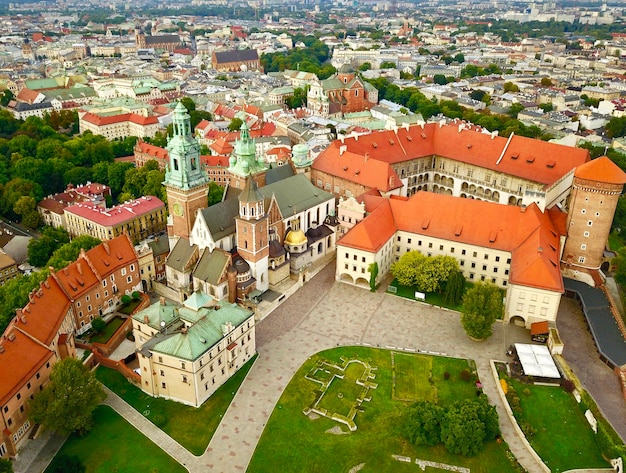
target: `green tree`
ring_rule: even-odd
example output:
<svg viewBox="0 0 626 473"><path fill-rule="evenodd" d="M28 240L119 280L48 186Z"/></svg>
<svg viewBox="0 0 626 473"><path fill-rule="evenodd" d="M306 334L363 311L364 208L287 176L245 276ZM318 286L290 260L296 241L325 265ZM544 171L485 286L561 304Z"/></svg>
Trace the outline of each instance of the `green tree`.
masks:
<svg viewBox="0 0 626 473"><path fill-rule="evenodd" d="M380 69L394 69L396 68L396 64L394 62L388 61L383 61L380 66Z"/></svg>
<svg viewBox="0 0 626 473"><path fill-rule="evenodd" d="M505 82L503 85L503 91L506 92L511 92L516 93L514 92L519 92L519 86L516 84L512 82Z"/></svg>
<svg viewBox="0 0 626 473"><path fill-rule="evenodd" d="M87 251L101 243L101 241L93 237L86 235L82 235L75 238L70 242L63 245L56 250L45 267L52 267L56 270L62 269L78 258L81 248Z"/></svg>
<svg viewBox="0 0 626 473"><path fill-rule="evenodd" d="M484 394L477 400L468 399L456 402L449 407L442 422L441 431L441 439L448 451L454 454L459 454L470 457L476 455L482 448L485 441L494 439L499 434L498 419L495 407L489 405Z"/></svg>
<svg viewBox="0 0 626 473"><path fill-rule="evenodd" d="M39 284L45 280L48 275L47 271L41 271L39 272L34 272L28 275L22 275L8 281L2 286L0 286L0 300L3 304L0 304L0 331L4 331L15 314L15 310L24 307L28 301L28 296L31 291L39 286Z"/></svg>
<svg viewBox="0 0 626 473"><path fill-rule="evenodd" d="M415 284L418 290L424 292L439 292L442 284L446 282L450 274L454 271L458 271L459 268L457 260L452 256L438 255L439 256L425 257L421 264L417 269L415 276Z"/></svg>
<svg viewBox="0 0 626 473"><path fill-rule="evenodd" d="M0 97L0 103L4 108L8 105L10 101L14 99L14 94L9 89L5 89Z"/></svg>
<svg viewBox="0 0 626 473"><path fill-rule="evenodd" d="M441 442L441 426L444 416L444 409L431 402L423 401L419 401L407 409L403 419L403 430L405 435L411 443L418 445L435 446Z"/></svg>
<svg viewBox="0 0 626 473"><path fill-rule="evenodd" d="M489 283L477 282L473 287L466 292L463 298L463 309L461 317L461 321L464 329L469 336L475 339L485 339L492 335L492 326L496 319L502 317L503 309L502 294L497 286Z"/></svg>
<svg viewBox="0 0 626 473"><path fill-rule="evenodd" d="M372 262L368 267L368 271L370 274L370 281L369 281L371 293L376 291L376 279L378 275L379 270L377 262Z"/></svg>
<svg viewBox="0 0 626 473"><path fill-rule="evenodd" d="M184 105L188 112L192 112L192 111L196 110L196 105L194 101L190 97L186 96L182 98L181 98L180 102Z"/></svg>
<svg viewBox="0 0 626 473"><path fill-rule="evenodd" d="M358 69L360 71L367 71L371 69L372 67L370 62L365 62L359 66Z"/></svg>
<svg viewBox="0 0 626 473"><path fill-rule="evenodd" d="M414 286L416 283L416 274L423 261L426 257L417 251L410 251L401 256L399 260L391 264L390 271L394 278L396 278L399 284L405 286Z"/></svg>
<svg viewBox="0 0 626 473"><path fill-rule="evenodd" d="M92 328L95 333L101 333L106 327L106 323L103 319L98 317L93 320L91 324Z"/></svg>
<svg viewBox="0 0 626 473"><path fill-rule="evenodd" d="M626 246L622 246L617 252L616 256L612 262L615 268L614 275L615 281L621 285L626 287Z"/></svg>
<svg viewBox="0 0 626 473"><path fill-rule="evenodd" d="M445 303L451 305L455 306L459 305L462 300L466 280L461 271L457 270L451 272L446 282L443 296Z"/></svg>
<svg viewBox="0 0 626 473"><path fill-rule="evenodd" d="M306 104L308 89L308 85L303 88L298 87L294 89L294 94L285 98L285 103L289 109L295 109L301 107Z"/></svg>
<svg viewBox="0 0 626 473"><path fill-rule="evenodd" d="M208 206L210 206L222 202L224 195L224 188L219 185L213 181L209 182L208 202Z"/></svg>
<svg viewBox="0 0 626 473"><path fill-rule="evenodd" d="M508 114L512 117L516 119L518 115L523 109L524 111L524 106L519 103L513 103L509 108Z"/></svg>
<svg viewBox="0 0 626 473"><path fill-rule="evenodd" d="M544 103L538 106L545 114L554 110L554 107L552 103Z"/></svg>
<svg viewBox="0 0 626 473"><path fill-rule="evenodd" d="M547 77L543 77L540 82L541 86L545 87L549 87L553 86L553 83L551 79Z"/></svg>
<svg viewBox="0 0 626 473"><path fill-rule="evenodd" d="M444 74L435 74L433 77L433 81L434 83L439 85L443 85L447 84L447 80Z"/></svg>
<svg viewBox="0 0 626 473"><path fill-rule="evenodd" d="M242 119L238 117L234 117L231 121L228 126L228 130L232 132L233 131L238 131L241 127L243 125L243 121Z"/></svg>
<svg viewBox="0 0 626 473"><path fill-rule="evenodd" d="M92 372L79 360L72 358L66 358L56 363L52 369L49 383L29 404L31 417L34 421L65 435L76 432L82 435L91 430L93 421L92 416L94 409L106 398L106 394Z"/></svg>
<svg viewBox="0 0 626 473"><path fill-rule="evenodd" d="M65 229L61 228L56 228L49 226L47 226L43 229L41 238L36 239L34 238L29 241L28 248L28 259L30 264L37 267L43 267L49 260L52 255L58 248L64 244L69 243L69 235Z"/></svg>

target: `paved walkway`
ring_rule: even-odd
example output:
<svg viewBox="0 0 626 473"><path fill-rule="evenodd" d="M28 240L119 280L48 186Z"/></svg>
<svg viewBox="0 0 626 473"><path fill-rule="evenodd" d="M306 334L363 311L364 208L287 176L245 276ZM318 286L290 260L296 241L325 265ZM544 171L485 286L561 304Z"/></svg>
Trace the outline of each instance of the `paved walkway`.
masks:
<svg viewBox="0 0 626 473"><path fill-rule="evenodd" d="M542 471L523 445L505 413L489 364L490 359L505 359L505 349L514 342L530 342L528 331L522 328L497 323L494 327L494 335L486 341L477 343L469 340L461 326L458 314L386 294L380 290L376 293L334 282L334 265L330 265L257 325L257 348L259 356L227 411L205 453L196 458L114 394L110 392L106 402L191 472L217 471L228 472L245 471L268 419L278 400L294 373L308 357L319 351L340 345L361 344L392 348L408 348L474 359L485 391L498 410L502 434L517 459L529 473Z"/></svg>

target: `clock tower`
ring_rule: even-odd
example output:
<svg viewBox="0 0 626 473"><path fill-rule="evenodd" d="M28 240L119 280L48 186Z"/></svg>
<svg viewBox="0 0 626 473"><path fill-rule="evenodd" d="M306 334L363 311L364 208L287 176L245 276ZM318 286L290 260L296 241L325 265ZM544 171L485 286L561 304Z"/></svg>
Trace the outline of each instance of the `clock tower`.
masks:
<svg viewBox="0 0 626 473"><path fill-rule="evenodd" d="M200 146L193 136L191 128L190 117L185 107L179 102L176 106L173 113L173 134L166 147L169 155L164 184L166 188L169 214L167 225L171 248L179 237L189 238L195 220L196 214L200 209L207 207L207 200L209 179L200 162Z"/></svg>

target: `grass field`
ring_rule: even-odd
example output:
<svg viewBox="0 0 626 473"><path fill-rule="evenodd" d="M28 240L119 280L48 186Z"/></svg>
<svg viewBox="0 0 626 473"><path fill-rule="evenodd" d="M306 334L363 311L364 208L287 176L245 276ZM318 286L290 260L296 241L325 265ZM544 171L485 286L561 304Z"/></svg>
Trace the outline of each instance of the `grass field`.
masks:
<svg viewBox="0 0 626 473"><path fill-rule="evenodd" d="M255 357L249 361L232 377L222 386L199 408L184 405L174 401L149 396L130 383L119 372L103 367L99 367L96 372L96 377L103 383L141 413L148 412L147 418L178 442L195 455L201 455L204 451L243 380L254 362Z"/></svg>
<svg viewBox="0 0 626 473"><path fill-rule="evenodd" d="M432 448L412 446L403 436L401 430L403 409L412 403L392 399L391 351L361 347L344 347L326 351L310 357L294 376L279 400L265 428L247 471L251 473L270 472L345 472L357 465L365 464L361 472L416 472L421 471L415 463L408 465L393 459L392 455L411 456L413 463L416 458L471 468L472 473L507 473L516 471L506 455L507 445L489 442L478 456L470 458L449 454L443 446ZM332 433L340 424L326 417L312 419L303 414L303 409L310 405L315 396L314 392L320 386L304 377L321 358L339 364L342 356L348 359L358 359L377 368L375 381L379 388L370 391L371 401L362 404L363 412L359 412L356 417L357 431L336 435ZM433 384L439 393L439 403L447 404L455 400L476 396L472 382L460 381L459 371L472 368L466 360L432 357ZM405 355L410 359L404 360L402 365L411 370L410 360L420 360L420 356ZM451 373L450 380L444 380L443 374L446 370ZM423 360L415 361L414 367L423 366Z"/></svg>
<svg viewBox="0 0 626 473"><path fill-rule="evenodd" d="M102 332L96 335L92 335L89 340L93 343L99 343L106 344L113 335L124 322L125 320L120 317L115 317L110 321L109 321Z"/></svg>
<svg viewBox="0 0 626 473"><path fill-rule="evenodd" d="M444 302L442 294L435 292L431 293L426 293L426 298L424 302L434 306L449 308L449 309L457 311L462 311L463 307L462 304L456 305L451 305ZM416 288L412 286L401 286L395 278L390 285L397 288L396 295L416 301L415 296ZM473 283L466 281L464 291L466 291L473 286Z"/></svg>
<svg viewBox="0 0 626 473"><path fill-rule="evenodd" d="M431 356L417 355L411 355L400 353L394 353L394 370L396 383L395 386L394 398L400 400L411 401L424 400L436 402L437 398L437 391L431 380L431 375L433 360Z"/></svg>
<svg viewBox="0 0 626 473"><path fill-rule="evenodd" d="M318 404L319 407L327 410L329 414L336 413L348 417L349 411L363 389L363 387L355 383L360 378L366 368L359 363L352 363L346 367L343 379L335 377L332 381Z"/></svg>
<svg viewBox="0 0 626 473"><path fill-rule="evenodd" d="M581 468L605 468L610 466L603 458L600 451L595 442L594 434L572 395L566 392L561 387L527 385L513 380L509 382L514 386L520 401L521 413L520 422L527 422L535 429L535 434L528 439L537 453L553 472L562 472L570 469ZM523 394L524 389L529 389L530 395Z"/></svg>
<svg viewBox="0 0 626 473"><path fill-rule="evenodd" d="M119 308L118 307L117 311L126 315L130 315L135 309L142 301L141 299L136 299L138 300L132 300L128 303L123 305Z"/></svg>
<svg viewBox="0 0 626 473"><path fill-rule="evenodd" d="M83 437L74 434L70 436L59 451L58 455L76 456L86 468L85 473L135 473L139 472L162 473L183 473L187 470L127 422L108 406L99 406L94 412L95 428Z"/></svg>

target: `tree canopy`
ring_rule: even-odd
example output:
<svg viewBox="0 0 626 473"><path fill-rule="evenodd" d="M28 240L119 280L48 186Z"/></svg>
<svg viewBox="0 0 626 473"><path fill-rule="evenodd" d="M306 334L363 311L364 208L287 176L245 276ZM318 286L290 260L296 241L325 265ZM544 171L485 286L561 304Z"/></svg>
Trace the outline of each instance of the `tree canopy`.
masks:
<svg viewBox="0 0 626 473"><path fill-rule="evenodd" d="M56 363L52 369L50 376L50 382L30 403L30 415L33 420L64 435L74 432L85 433L92 428L92 414L97 405L105 399L105 392L93 373L78 359L66 358Z"/></svg>
<svg viewBox="0 0 626 473"><path fill-rule="evenodd" d="M496 319L501 317L503 313L503 306L502 295L499 288L495 284L478 282L466 292L463 298L463 308L461 320L464 329L469 336L476 339L485 339L492 335L492 326Z"/></svg>
<svg viewBox="0 0 626 473"><path fill-rule="evenodd" d="M402 256L399 261L392 264L390 269L391 273L398 281L401 285L408 286L415 286L419 291L426 292L432 292L439 291L443 283L447 281L450 274L459 268L457 260L451 256L443 255L434 256L430 257L423 255L418 251L409 251Z"/></svg>

